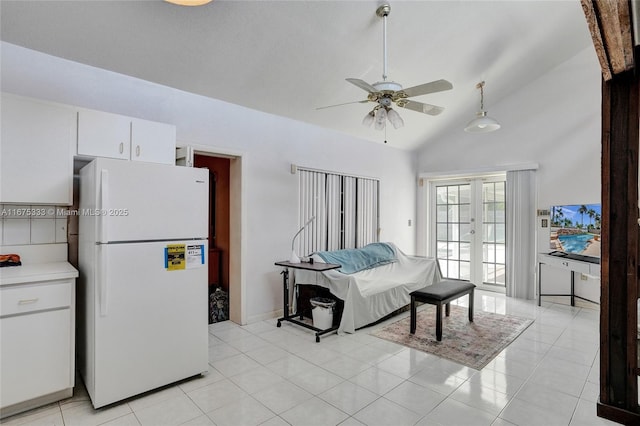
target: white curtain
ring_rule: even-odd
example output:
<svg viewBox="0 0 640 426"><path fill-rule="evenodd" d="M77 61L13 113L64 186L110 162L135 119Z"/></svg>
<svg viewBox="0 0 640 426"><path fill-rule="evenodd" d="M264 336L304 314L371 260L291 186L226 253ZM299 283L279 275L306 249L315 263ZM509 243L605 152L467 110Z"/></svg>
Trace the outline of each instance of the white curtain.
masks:
<svg viewBox="0 0 640 426"><path fill-rule="evenodd" d="M514 298L535 299L535 253L536 249L535 234L535 170L507 171L506 186L506 222L507 226L506 237L506 295Z"/></svg>

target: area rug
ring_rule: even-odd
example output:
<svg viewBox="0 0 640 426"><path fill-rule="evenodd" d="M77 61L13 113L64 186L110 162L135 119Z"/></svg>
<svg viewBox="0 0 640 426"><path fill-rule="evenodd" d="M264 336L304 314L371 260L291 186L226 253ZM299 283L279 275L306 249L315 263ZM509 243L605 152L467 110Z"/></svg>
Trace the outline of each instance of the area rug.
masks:
<svg viewBox="0 0 640 426"><path fill-rule="evenodd" d="M497 314L476 310L474 312L474 322L470 323L468 319L468 311L466 307L451 305L450 316L446 317L443 310L443 331L442 340L438 342L435 335L436 321L436 307L432 305L423 305L418 309L416 333L413 335L409 333L410 325L410 316L370 333L374 336L425 352L439 356L475 369L480 370L486 365L499 353L517 338L534 320L508 315Z"/></svg>

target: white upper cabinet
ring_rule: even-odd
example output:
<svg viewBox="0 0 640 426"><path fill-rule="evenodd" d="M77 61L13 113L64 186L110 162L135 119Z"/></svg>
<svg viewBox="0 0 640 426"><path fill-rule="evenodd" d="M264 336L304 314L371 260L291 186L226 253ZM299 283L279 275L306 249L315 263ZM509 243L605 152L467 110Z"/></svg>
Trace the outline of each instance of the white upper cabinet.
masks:
<svg viewBox="0 0 640 426"><path fill-rule="evenodd" d="M102 157L167 164L175 164L176 129L174 125L149 121L105 112L84 109L80 109L78 113L78 131L77 154L84 157Z"/></svg>
<svg viewBox="0 0 640 426"><path fill-rule="evenodd" d="M77 153L81 156L102 157L122 159L130 159L131 131L131 119L121 115L92 110L80 109L78 112L78 148Z"/></svg>
<svg viewBox="0 0 640 426"><path fill-rule="evenodd" d="M72 205L73 184L73 154L75 145L76 123L76 110L66 106L4 93L1 94L1 103L0 201L4 203Z"/></svg>
<svg viewBox="0 0 640 426"><path fill-rule="evenodd" d="M132 121L131 134L131 149L130 158L134 161L141 161L175 165L176 129L174 125L143 120L134 118Z"/></svg>

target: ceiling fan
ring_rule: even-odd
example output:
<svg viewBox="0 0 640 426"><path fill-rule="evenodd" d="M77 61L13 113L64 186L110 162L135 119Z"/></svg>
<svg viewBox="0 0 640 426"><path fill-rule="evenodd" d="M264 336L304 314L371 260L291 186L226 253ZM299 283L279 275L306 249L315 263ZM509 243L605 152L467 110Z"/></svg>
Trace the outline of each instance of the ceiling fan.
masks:
<svg viewBox="0 0 640 426"><path fill-rule="evenodd" d="M442 107L415 101L407 98L453 89L453 84L443 79L434 81L405 89L398 83L391 81L387 81L387 41L386 36L387 18L391 10L390 5L384 4L376 9L376 15L383 19L383 80L372 84L356 78L347 78L346 81L368 92L367 100L351 102L323 107L316 109L322 109L349 104L373 102L377 104L363 119L363 124L370 127L374 122L376 130L384 130L388 119L396 129L403 126L404 122L398 113L392 107L393 103L399 107L434 116L439 114L445 109Z"/></svg>

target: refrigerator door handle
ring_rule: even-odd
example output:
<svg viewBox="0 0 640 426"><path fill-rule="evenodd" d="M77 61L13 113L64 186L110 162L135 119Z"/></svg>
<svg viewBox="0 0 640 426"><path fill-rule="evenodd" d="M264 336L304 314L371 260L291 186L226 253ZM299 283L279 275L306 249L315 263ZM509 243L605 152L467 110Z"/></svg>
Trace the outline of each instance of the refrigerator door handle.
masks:
<svg viewBox="0 0 640 426"><path fill-rule="evenodd" d="M108 260L108 247L105 245L97 245L97 249L99 250L99 263L98 261L99 269L98 285L99 299L99 312L101 317L107 316L107 308L108 288L107 284Z"/></svg>
<svg viewBox="0 0 640 426"><path fill-rule="evenodd" d="M100 210L94 213L98 216L98 218L100 229L100 242L104 243L108 242L108 215L109 189L109 174L107 169L101 169L100 198Z"/></svg>

